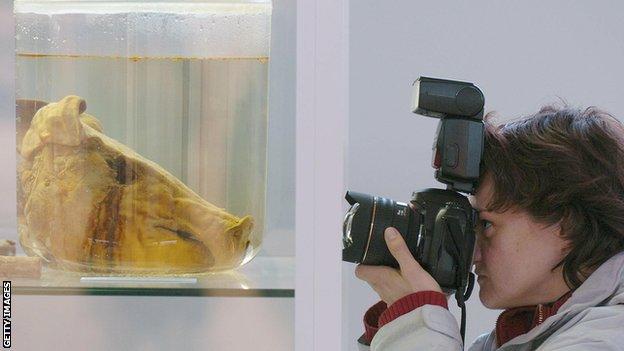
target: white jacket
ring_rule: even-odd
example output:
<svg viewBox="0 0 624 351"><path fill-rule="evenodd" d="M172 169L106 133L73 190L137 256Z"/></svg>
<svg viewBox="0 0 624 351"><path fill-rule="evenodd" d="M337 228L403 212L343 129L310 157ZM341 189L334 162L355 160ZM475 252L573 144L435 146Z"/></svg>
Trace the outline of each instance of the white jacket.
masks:
<svg viewBox="0 0 624 351"><path fill-rule="evenodd" d="M598 268L572 295L561 307L556 314L550 317L527 333L513 338L497 349L495 331L482 335L469 347L468 351L480 351L501 350L514 351L537 350L543 351L624 350L624 251L614 256ZM448 310L442 307L430 305L424 305L394 320L380 328L373 339L370 347L370 351L462 350L461 337L456 320Z"/></svg>

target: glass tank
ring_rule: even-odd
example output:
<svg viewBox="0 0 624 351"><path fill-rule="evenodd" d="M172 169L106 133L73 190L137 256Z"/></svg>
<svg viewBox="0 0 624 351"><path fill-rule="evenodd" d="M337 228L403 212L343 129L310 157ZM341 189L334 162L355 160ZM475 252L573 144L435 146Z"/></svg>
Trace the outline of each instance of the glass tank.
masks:
<svg viewBox="0 0 624 351"><path fill-rule="evenodd" d="M251 260L259 250L263 237L267 174L267 99L271 12L271 1L119 1L16 0L16 143L17 157L18 229L20 245L27 255L40 257L49 267L70 271L141 275L162 275L220 271L236 268Z"/></svg>

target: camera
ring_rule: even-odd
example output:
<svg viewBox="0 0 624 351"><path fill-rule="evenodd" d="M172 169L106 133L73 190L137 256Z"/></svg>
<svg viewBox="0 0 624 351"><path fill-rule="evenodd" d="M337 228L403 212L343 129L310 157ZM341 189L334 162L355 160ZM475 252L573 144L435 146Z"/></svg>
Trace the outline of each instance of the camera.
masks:
<svg viewBox="0 0 624 351"><path fill-rule="evenodd" d="M411 253L424 269L428 271L446 293L461 294L461 303L469 297L475 276L470 272L475 242L475 225L478 219L466 196L460 193L474 194L479 179L484 140L483 114L484 110L484 96L480 89L471 83L424 77L420 77L414 84L414 91L411 111L417 114L440 119L434 140L432 162L435 178L446 185L446 189L429 189L413 192L409 203L397 202L391 199L350 191L344 197L351 206L344 217L342 261L372 265L383 265L398 268L398 264L386 246L383 234L386 227L395 227L402 235Z"/></svg>

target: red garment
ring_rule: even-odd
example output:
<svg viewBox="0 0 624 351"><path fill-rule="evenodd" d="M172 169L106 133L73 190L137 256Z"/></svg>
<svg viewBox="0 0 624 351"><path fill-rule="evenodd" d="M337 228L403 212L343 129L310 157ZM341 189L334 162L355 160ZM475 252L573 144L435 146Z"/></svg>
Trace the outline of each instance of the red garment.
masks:
<svg viewBox="0 0 624 351"><path fill-rule="evenodd" d="M506 310L499 315L496 324L496 336L497 346L499 347L508 341L518 336L526 333L541 323L549 317L557 313L558 309L572 296L572 291L570 291L551 304L542 304L535 306L526 306L514 308Z"/></svg>
<svg viewBox="0 0 624 351"><path fill-rule="evenodd" d="M385 302L381 301L369 308L364 316L364 320L365 332L358 341L368 346L379 328L402 315L426 304L430 304L448 308L446 297L443 293L432 291L423 291L407 295L396 301L388 308Z"/></svg>

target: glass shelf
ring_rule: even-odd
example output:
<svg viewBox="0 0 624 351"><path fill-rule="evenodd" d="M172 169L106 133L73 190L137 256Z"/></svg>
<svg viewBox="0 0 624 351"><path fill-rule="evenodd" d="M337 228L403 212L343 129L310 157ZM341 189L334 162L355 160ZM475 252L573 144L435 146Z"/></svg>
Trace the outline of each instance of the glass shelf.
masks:
<svg viewBox="0 0 624 351"><path fill-rule="evenodd" d="M194 274L175 276L163 276L135 277L98 275L61 271L43 267L41 279L19 278L11 278L13 293L19 295L111 295L134 296L208 296L231 297L283 297L290 298L294 297L294 257L257 257L249 263L237 270L218 273Z"/></svg>

